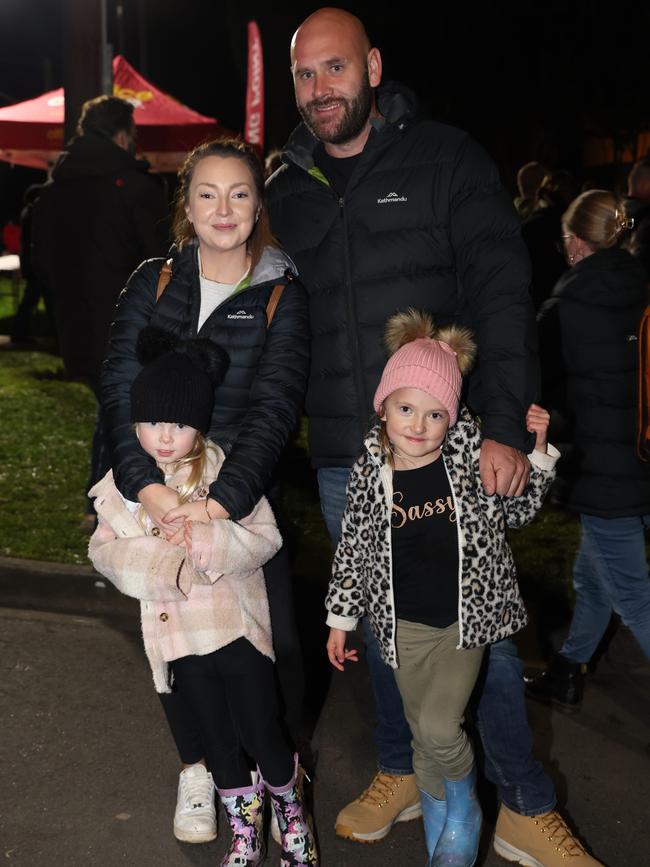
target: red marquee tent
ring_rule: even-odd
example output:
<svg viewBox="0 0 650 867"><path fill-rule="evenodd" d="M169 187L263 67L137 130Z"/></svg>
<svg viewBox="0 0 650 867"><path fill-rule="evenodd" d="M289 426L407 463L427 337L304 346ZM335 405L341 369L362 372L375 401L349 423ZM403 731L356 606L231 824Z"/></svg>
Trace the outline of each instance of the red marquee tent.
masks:
<svg viewBox="0 0 650 867"><path fill-rule="evenodd" d="M186 152L200 142L228 132L215 119L201 115L162 92L144 78L120 55L113 59L113 94L131 102L135 106L134 117L138 130L137 149L151 164L155 171L176 171ZM63 147L64 89L60 88L33 99L0 109L0 159L8 162L47 170L57 159Z"/></svg>

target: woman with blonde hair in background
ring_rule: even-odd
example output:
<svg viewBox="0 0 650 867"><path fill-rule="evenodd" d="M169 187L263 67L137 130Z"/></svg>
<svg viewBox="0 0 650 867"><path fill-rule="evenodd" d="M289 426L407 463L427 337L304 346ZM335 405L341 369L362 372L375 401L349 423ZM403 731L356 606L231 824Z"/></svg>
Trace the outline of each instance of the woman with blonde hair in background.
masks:
<svg viewBox="0 0 650 867"><path fill-rule="evenodd" d="M638 353L637 336L642 313L649 299L643 268L621 245L631 227L621 200L607 190L588 190L572 202L563 218L563 242L569 268L539 315L544 405L560 411L569 423L573 448L569 456L558 465L563 485L558 494L567 507L580 514L582 535L573 573L576 601L569 634L547 671L526 684L530 696L555 702L567 710L578 710L582 700L585 669L606 631L612 612L616 612L634 635L646 657L650 660L650 584L643 529L650 525L650 464L642 462L636 452Z"/></svg>

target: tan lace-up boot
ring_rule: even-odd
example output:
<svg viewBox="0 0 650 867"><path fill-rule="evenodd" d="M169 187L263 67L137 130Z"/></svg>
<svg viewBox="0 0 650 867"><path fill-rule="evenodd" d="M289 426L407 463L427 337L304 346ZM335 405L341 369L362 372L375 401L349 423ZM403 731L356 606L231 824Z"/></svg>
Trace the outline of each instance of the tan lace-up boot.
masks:
<svg viewBox="0 0 650 867"><path fill-rule="evenodd" d="M518 814L502 805L498 817L493 844L496 853L506 860L524 867L590 867L603 867L603 865L588 854L578 839L570 830L559 812L554 810L538 816L531 817Z"/></svg>
<svg viewBox="0 0 650 867"><path fill-rule="evenodd" d="M397 776L379 771L373 779L369 787L356 799L341 810L336 819L335 830L338 836L364 843L376 842L386 837L395 823L412 820L421 816L421 806L419 793L414 775Z"/></svg>

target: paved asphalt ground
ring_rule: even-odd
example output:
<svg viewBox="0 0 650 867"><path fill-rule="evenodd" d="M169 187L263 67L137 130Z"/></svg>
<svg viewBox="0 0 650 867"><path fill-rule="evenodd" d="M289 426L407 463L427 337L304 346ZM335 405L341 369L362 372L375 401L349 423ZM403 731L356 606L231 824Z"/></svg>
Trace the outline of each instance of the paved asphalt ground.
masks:
<svg viewBox="0 0 650 867"><path fill-rule="evenodd" d="M212 844L197 847L175 842L171 830L178 766L140 645L137 605L109 588L97 587L89 570L9 560L0 561L0 794L0 862L11 867L115 867L122 864L137 867L217 867L225 848L229 832ZM555 781L563 808L594 852L608 867L648 867L650 860L650 672L625 632L619 631L589 684L582 712L570 717L531 703L530 713L539 752ZM361 664L332 679L329 693L315 725L313 745L318 757L313 799L324 867L386 867L424 864L424 841L419 821L399 825L383 843L367 847L338 839L332 831L337 810L366 785L374 772L372 734L366 710L372 707L365 667ZM486 819L480 866L503 864L488 846L495 814L493 794L487 785L482 794ZM309 662L311 694L319 693L322 667ZM279 852L272 842L267 864L278 865ZM306 649L311 657L321 645L318 635Z"/></svg>

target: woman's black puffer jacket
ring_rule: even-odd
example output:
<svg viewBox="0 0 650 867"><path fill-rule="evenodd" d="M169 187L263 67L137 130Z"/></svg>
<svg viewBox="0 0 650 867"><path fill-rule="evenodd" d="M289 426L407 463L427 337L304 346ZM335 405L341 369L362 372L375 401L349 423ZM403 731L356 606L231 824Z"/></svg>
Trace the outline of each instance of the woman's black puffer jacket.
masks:
<svg viewBox="0 0 650 867"><path fill-rule="evenodd" d="M563 485L559 489L559 498L577 512L608 518L632 516L650 513L650 466L638 458L635 449L637 419L638 349L637 335L642 312L647 302L648 292L642 267L624 250L614 248L596 252L577 263L560 279L551 298L542 308L539 319L543 401L547 408L560 410L569 420L572 433L572 447L568 456L559 462L558 468Z"/></svg>
<svg viewBox="0 0 650 867"><path fill-rule="evenodd" d="M172 277L158 303L154 300L163 259L146 260L133 274L117 303L102 378L102 399L116 485L126 498L136 502L139 491L148 484L165 482L153 459L141 449L130 422L130 386L141 368L134 351L138 335L146 325L154 325L185 339L194 337L209 338L226 350L231 361L223 383L216 390L209 436L227 452L227 461L209 493L236 521L250 513L268 485L281 452L294 429L302 409L309 361L309 334L307 296L301 284L293 278L294 265L280 250L267 247L248 284L220 304L197 332L200 303L200 285L196 244L172 254ZM265 310L275 284L286 284L269 328Z"/></svg>

